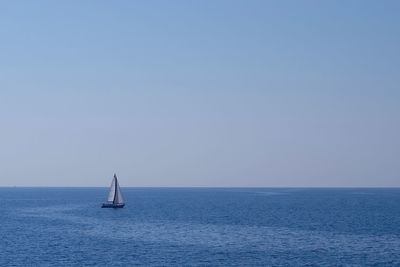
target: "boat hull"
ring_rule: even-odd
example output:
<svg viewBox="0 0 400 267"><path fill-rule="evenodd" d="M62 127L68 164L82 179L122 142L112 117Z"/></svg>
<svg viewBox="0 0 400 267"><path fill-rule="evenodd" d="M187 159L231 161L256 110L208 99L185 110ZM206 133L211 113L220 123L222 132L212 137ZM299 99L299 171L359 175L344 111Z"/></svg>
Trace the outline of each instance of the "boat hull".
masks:
<svg viewBox="0 0 400 267"><path fill-rule="evenodd" d="M122 208L126 205L123 203L119 204L107 203L103 203L101 207L102 208Z"/></svg>

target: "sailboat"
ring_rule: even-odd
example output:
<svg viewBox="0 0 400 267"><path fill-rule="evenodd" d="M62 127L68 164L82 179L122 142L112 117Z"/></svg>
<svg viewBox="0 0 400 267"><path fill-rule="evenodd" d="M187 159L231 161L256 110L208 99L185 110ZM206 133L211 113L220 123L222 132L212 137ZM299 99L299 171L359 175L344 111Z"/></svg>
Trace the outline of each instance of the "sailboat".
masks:
<svg viewBox="0 0 400 267"><path fill-rule="evenodd" d="M122 196L118 181L116 174L115 173L111 184L110 191L108 197L107 202L102 204L102 208L123 208L125 204Z"/></svg>

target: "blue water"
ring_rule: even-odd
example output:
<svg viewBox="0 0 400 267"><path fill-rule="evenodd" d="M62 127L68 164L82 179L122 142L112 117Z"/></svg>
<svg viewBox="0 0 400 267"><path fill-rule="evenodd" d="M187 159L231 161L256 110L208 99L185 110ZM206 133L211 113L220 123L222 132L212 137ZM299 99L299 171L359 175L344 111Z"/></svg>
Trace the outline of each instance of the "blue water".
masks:
<svg viewBox="0 0 400 267"><path fill-rule="evenodd" d="M400 266L400 189L251 189L247 188L233 189L122 188L127 204L124 209L101 209L100 205L107 194L107 188L0 188L0 266L131 266L135 265L158 266L172 265L181 266L373 266Z"/></svg>

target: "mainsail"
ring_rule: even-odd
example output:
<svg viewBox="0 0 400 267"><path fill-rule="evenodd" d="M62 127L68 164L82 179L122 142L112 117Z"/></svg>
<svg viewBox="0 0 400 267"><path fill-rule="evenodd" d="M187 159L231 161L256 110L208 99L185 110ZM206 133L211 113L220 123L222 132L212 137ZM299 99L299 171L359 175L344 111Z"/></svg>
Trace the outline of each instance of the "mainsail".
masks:
<svg viewBox="0 0 400 267"><path fill-rule="evenodd" d="M108 197L108 202L112 202L114 204L121 204L124 202L116 174L115 173L111 184L110 191Z"/></svg>

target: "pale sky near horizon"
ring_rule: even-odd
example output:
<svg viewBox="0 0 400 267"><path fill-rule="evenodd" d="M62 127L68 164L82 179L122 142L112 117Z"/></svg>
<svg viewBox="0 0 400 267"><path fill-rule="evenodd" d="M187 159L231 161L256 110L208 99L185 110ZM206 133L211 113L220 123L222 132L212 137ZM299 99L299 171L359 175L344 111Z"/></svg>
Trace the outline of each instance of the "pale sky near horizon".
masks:
<svg viewBox="0 0 400 267"><path fill-rule="evenodd" d="M212 1L0 1L0 186L108 186L115 171L124 186L400 186L400 1Z"/></svg>

